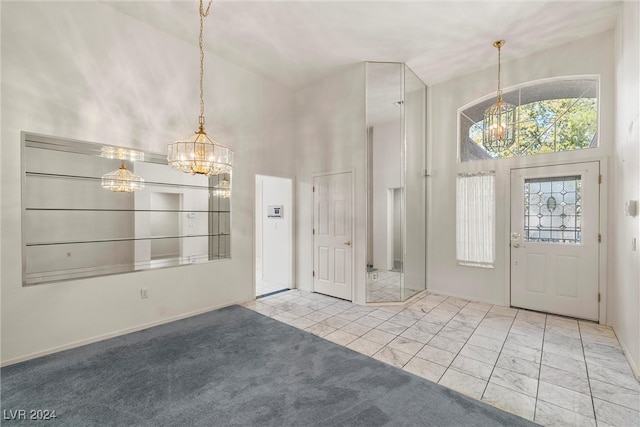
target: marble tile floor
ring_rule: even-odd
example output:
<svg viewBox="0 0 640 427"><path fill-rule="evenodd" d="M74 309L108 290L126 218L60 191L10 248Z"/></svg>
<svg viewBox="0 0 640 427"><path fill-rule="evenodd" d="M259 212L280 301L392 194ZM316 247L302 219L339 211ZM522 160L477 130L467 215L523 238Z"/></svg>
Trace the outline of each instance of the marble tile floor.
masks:
<svg viewBox="0 0 640 427"><path fill-rule="evenodd" d="M402 305L361 306L323 295L296 290L291 290L247 303L246 307L437 383L546 426L640 426L640 384L635 378L612 329L597 323L476 302L429 293Z"/></svg>
<svg viewBox="0 0 640 427"><path fill-rule="evenodd" d="M401 301L401 273L396 271L391 271L377 270L367 274L366 286L367 290L366 300L371 303L386 302L394 302Z"/></svg>

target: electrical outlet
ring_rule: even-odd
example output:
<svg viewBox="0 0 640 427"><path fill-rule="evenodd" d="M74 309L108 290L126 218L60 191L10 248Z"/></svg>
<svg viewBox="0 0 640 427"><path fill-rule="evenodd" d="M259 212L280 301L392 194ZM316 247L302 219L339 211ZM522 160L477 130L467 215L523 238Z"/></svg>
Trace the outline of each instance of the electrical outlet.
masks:
<svg viewBox="0 0 640 427"><path fill-rule="evenodd" d="M371 276L372 276L372 280L378 280L378 274L377 272L373 272Z"/></svg>
<svg viewBox="0 0 640 427"><path fill-rule="evenodd" d="M144 299L148 298L148 289L140 289L140 296L143 300Z"/></svg>

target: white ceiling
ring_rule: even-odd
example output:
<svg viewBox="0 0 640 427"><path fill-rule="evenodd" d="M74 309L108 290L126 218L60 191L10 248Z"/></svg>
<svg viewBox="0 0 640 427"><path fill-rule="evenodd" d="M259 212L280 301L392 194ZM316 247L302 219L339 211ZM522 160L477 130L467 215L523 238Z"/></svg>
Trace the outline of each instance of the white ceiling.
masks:
<svg viewBox="0 0 640 427"><path fill-rule="evenodd" d="M495 65L497 54L491 43L499 39L507 39L502 56L504 62L615 27L620 3L615 1L506 0L502 1L344 1L248 1L214 1L211 14L205 21L205 48L219 56L294 89L303 87L345 67L363 61L405 62L428 85ZM198 2L194 0L176 1L117 1L105 3L118 10L195 45L198 38Z"/></svg>

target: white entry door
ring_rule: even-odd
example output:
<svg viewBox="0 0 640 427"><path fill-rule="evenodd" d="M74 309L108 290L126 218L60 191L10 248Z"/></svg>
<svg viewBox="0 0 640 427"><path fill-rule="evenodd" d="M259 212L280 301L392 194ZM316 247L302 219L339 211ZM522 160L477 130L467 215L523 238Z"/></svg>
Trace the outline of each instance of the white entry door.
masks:
<svg viewBox="0 0 640 427"><path fill-rule="evenodd" d="M511 306L585 319L598 320L599 264L599 162L519 169L511 170Z"/></svg>
<svg viewBox="0 0 640 427"><path fill-rule="evenodd" d="M352 184L351 173L342 173L314 177L314 291L324 294L352 301Z"/></svg>

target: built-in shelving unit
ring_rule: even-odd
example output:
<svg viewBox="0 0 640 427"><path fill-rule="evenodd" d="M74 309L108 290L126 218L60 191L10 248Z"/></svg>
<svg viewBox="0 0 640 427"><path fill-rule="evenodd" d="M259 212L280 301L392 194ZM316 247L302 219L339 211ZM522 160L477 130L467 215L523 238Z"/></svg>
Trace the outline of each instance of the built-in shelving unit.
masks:
<svg viewBox="0 0 640 427"><path fill-rule="evenodd" d="M190 175L175 171L168 166L164 155L146 152L135 161L104 157L104 147L140 152L126 148L23 133L22 168L23 285L29 285L156 268L177 266L230 258L231 234L231 207L230 198L219 196L214 189L223 178L231 180L229 174L211 177ZM101 187L101 175L118 168L123 160L127 169L144 178L145 187L134 192L113 192Z"/></svg>

